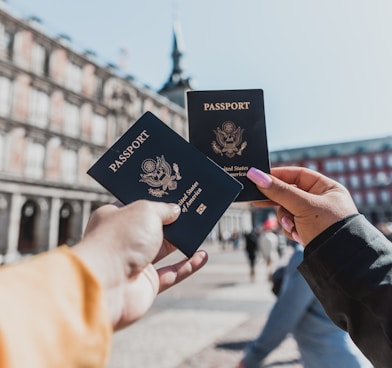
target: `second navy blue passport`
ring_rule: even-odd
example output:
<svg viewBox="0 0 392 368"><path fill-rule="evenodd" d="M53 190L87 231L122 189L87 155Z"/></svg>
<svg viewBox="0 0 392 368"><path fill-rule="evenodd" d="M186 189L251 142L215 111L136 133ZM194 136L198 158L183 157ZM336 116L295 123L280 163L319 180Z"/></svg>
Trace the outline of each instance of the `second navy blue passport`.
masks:
<svg viewBox="0 0 392 368"><path fill-rule="evenodd" d="M140 199L178 204L181 208L181 214L177 221L169 225L165 225L163 230L165 237L188 257L192 256L227 209L239 194L243 187L241 183L235 179L150 112L146 112L124 135L120 137L98 161L88 170L88 174L96 180L123 203L127 204Z"/></svg>
<svg viewBox="0 0 392 368"><path fill-rule="evenodd" d="M189 131L189 142L209 157L231 175L237 179L243 184L244 188L235 201L257 201L267 199L246 176L247 172L252 166L269 173L270 167L266 130L264 104L264 92L260 89L242 90L187 91L187 100Z"/></svg>

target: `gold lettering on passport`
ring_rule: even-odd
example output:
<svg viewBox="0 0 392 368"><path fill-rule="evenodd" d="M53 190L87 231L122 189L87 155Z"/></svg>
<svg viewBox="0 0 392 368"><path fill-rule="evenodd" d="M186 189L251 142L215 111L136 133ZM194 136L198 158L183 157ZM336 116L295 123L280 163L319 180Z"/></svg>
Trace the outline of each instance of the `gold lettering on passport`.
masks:
<svg viewBox="0 0 392 368"><path fill-rule="evenodd" d="M248 172L249 168L248 166L242 166L233 165L229 166L223 166L223 169L228 173L234 177L242 177L246 176L247 172Z"/></svg>
<svg viewBox="0 0 392 368"><path fill-rule="evenodd" d="M129 159L136 149L137 150L149 137L149 135L145 129L143 132L139 134L134 141L132 141L130 145L126 147L124 151L120 154L116 160L108 166L115 174L119 168Z"/></svg>
<svg viewBox="0 0 392 368"><path fill-rule="evenodd" d="M202 190L199 186L199 182L195 181L185 192L181 198L177 203L182 209L182 212L186 213L199 195L202 191Z"/></svg>
<svg viewBox="0 0 392 368"><path fill-rule="evenodd" d="M173 167L166 161L164 155L159 156L161 157L156 157L156 162L154 159L148 158L143 161L141 165L143 172L144 173L140 174L141 178L138 182L143 182L149 185L148 193L153 196L161 198L163 195L168 194L167 190L173 190L177 189L177 181L183 178L180 176L178 164L173 163Z"/></svg>
<svg viewBox="0 0 392 368"><path fill-rule="evenodd" d="M243 150L248 146L246 141L242 142L242 137L244 130L239 125L237 129L235 124L231 121L227 121L222 124L222 130L219 126L214 132L216 137L216 141L213 141L211 144L213 150L216 154L225 155L230 158L234 157L236 155L242 155Z"/></svg>
<svg viewBox="0 0 392 368"><path fill-rule="evenodd" d="M247 172L248 172L249 168L248 166L232 166L232 172L229 173L234 177L242 177L246 176Z"/></svg>
<svg viewBox="0 0 392 368"><path fill-rule="evenodd" d="M243 102L224 102L208 103L204 103L203 106L204 111L216 111L237 110L249 110L250 102L251 101L245 101Z"/></svg>

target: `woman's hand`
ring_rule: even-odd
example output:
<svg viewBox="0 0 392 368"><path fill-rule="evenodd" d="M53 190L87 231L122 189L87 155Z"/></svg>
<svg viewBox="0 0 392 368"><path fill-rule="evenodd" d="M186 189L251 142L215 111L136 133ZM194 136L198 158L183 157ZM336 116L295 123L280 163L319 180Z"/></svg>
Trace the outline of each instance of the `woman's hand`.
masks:
<svg viewBox="0 0 392 368"><path fill-rule="evenodd" d="M359 213L347 189L337 182L317 172L302 167L279 167L271 169L271 176L257 169L251 168L246 175L270 201L257 202L253 203L259 207L277 206L277 213L278 219L287 236L301 243L305 246L318 235L334 223L352 214Z"/></svg>

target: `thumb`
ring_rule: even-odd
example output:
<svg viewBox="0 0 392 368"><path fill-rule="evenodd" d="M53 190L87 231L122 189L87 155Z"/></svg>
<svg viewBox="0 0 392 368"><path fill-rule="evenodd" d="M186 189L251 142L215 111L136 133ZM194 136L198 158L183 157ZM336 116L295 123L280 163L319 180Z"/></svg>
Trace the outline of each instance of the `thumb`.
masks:
<svg viewBox="0 0 392 368"><path fill-rule="evenodd" d="M181 212L181 207L174 203L154 202L153 202L156 212L161 219L162 220L162 224L165 225L170 224L177 220Z"/></svg>

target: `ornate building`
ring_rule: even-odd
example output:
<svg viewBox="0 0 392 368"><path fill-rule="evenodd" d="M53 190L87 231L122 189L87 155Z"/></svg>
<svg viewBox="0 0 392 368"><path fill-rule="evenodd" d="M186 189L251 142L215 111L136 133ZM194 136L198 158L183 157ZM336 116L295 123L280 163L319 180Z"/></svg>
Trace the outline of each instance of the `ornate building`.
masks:
<svg viewBox="0 0 392 368"><path fill-rule="evenodd" d="M65 243L72 245L79 240L91 211L103 204L114 200L110 194L88 176L86 171L106 149L146 111L151 111L181 135L187 137L186 113L183 107L132 79L120 76L114 65L99 66L91 51L75 52L68 37L61 35L54 37L48 36L37 18L22 19L12 11L4 1L0 0L0 235L0 256L4 262L11 262L22 255L38 253ZM234 209L223 218L226 227L240 226L242 210ZM173 54L173 77L179 73L179 55L176 50ZM171 84L178 94L178 86Z"/></svg>
<svg viewBox="0 0 392 368"><path fill-rule="evenodd" d="M364 214L369 220L375 224L392 221L392 136L372 139L292 149L276 151L270 154L271 166L304 166L320 172L338 181L348 188L360 212Z"/></svg>

